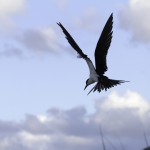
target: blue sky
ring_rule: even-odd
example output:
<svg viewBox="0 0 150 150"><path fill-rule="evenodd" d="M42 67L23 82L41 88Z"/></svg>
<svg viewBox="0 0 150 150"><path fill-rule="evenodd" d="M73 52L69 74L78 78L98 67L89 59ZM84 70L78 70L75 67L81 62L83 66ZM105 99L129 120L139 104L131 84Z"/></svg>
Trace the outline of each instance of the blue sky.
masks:
<svg viewBox="0 0 150 150"><path fill-rule="evenodd" d="M133 133L129 131L135 128L137 119L143 124L148 135L150 135L150 131L148 127L148 121L150 114L149 78L150 74L149 67L150 61L149 57L150 29L149 25L150 3L148 0L126 0L121 1L117 0L104 0L100 1L96 0L92 1L86 0L81 1L65 0L45 0L41 1L31 0L1 0L0 3L0 49L0 70L1 74L0 83L0 100L1 104L0 111L0 130L2 131L5 126L11 130L2 136L2 142L5 138L7 144L0 143L1 149L21 149L39 149L45 150L52 148L56 150L60 148L55 145L55 142L67 148L92 148L94 139L96 139L97 125L103 124L105 133L109 138L115 135L112 140L118 148L117 140L119 135L128 149L139 149L144 146L142 135L137 126ZM91 87L84 91L85 82L89 75L88 68L84 60L76 58L76 54L66 40L64 35L55 22L61 22L71 34L86 54L94 61L94 50L98 39L105 23L112 12L114 17L113 34L113 40L107 56L108 71L106 73L107 76L114 79L123 79L131 82L112 88L106 92L87 94ZM61 138L67 139L60 144L55 131L54 138L51 133L47 135L44 131L54 129L46 126L49 124L56 124L56 131L58 130L62 133ZM66 116L71 119L72 115L76 121L79 121L78 128L74 129L72 124L66 121ZM71 130L75 130L75 133L64 131L62 125L64 122ZM16 139L21 138L22 142L16 142L11 139L12 132ZM78 133L85 126L87 130L83 135ZM75 147L74 143L67 145L69 139L77 142ZM40 144L35 147L32 144L37 142L42 143L43 147L41 149ZM49 138L55 141L50 144L46 143ZM131 137L136 137L140 136L131 143ZM35 129L38 136L35 138ZM140 141L137 147L134 144ZM116 119L116 125L112 120ZM87 132L88 138L84 138ZM57 115L58 121L54 120ZM124 132L130 133L126 135ZM15 143L15 147L11 146ZM91 129L91 134L88 128Z"/></svg>

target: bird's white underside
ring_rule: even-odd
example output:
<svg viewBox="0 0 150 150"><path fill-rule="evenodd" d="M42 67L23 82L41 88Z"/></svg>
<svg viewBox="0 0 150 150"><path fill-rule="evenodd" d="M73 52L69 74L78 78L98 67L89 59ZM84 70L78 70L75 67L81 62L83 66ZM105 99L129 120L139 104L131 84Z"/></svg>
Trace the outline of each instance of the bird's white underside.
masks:
<svg viewBox="0 0 150 150"><path fill-rule="evenodd" d="M94 84L94 82L98 82L98 78L99 76L96 72L95 68L92 62L89 58L85 58L86 61L89 68L90 74L89 81L90 79L92 83L93 82Z"/></svg>

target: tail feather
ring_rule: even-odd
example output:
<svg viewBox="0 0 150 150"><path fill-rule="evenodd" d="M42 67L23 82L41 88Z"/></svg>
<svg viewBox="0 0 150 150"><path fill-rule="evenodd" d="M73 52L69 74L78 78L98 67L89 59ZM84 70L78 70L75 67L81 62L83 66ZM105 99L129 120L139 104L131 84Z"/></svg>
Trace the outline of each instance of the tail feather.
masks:
<svg viewBox="0 0 150 150"><path fill-rule="evenodd" d="M106 77L102 78L101 77L95 86L94 86L88 94L93 91L94 93L97 89L98 92L101 92L103 90L107 91L107 89L109 89L113 87L122 84L120 83L130 82L128 81L122 80L118 80L110 79Z"/></svg>

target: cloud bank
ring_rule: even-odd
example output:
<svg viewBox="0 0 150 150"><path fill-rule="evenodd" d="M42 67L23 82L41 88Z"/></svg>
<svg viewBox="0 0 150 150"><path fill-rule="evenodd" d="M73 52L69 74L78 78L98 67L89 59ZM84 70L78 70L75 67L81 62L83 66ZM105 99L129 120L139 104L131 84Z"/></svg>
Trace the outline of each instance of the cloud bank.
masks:
<svg viewBox="0 0 150 150"><path fill-rule="evenodd" d="M129 0L128 4L125 6L123 8L120 12L119 15L120 23L121 27L125 29L125 30L129 30L132 34L132 38L136 41L140 41L149 43L150 41L150 25L149 27L150 21L149 17L150 15L150 1L148 0Z"/></svg>
<svg viewBox="0 0 150 150"><path fill-rule="evenodd" d="M0 50L0 56L3 57L13 57L11 56L22 57L27 56L31 54L36 55L49 54L47 53L59 54L62 49L65 50L65 47L59 43L57 33L53 27L49 26L50 27L45 27L34 29L28 29L24 31L19 32L12 36L10 42L9 40L2 44L3 49Z"/></svg>
<svg viewBox="0 0 150 150"><path fill-rule="evenodd" d="M95 112L90 115L84 107L77 107L67 110L63 110L59 108L52 108L48 110L46 115L26 115L26 118L22 121L18 122L12 121L0 121L0 149L7 150L13 149L14 150L21 150L19 149L28 150L47 150L51 149L56 150L77 150L92 150L90 149L96 150L100 148L102 149L102 144L98 128L101 124L103 132L105 143L107 149L113 149L114 146L117 149L121 149L122 144L126 149L131 150L133 149L140 150L146 146L143 135L143 125L148 138L150 137L150 103L143 98L138 94L134 92L128 92L121 96L116 93L112 93L107 97L95 101Z"/></svg>
<svg viewBox="0 0 150 150"><path fill-rule="evenodd" d="M36 52L34 53L41 52L43 53L48 52L58 52L60 48L60 43L59 45L58 40L56 35L57 35L55 31L52 27L44 27L46 28L36 29L30 29L23 32L21 33L23 34L18 35L17 40L20 43L26 48L32 52Z"/></svg>
<svg viewBox="0 0 150 150"><path fill-rule="evenodd" d="M45 27L32 27L27 29L21 30L23 29L19 27L18 23L14 18L14 16L20 15L20 13L24 11L28 3L24 0L0 0L0 31L1 35L0 38L2 38L0 45L1 46L3 47L0 52L0 56L2 57L19 56L26 56L27 52L35 54L51 52L52 53L56 53L63 47L59 44L58 40L58 37L56 37L57 34L55 29L51 26ZM61 1L63 6L63 4L68 1ZM17 28L15 27L18 26Z"/></svg>

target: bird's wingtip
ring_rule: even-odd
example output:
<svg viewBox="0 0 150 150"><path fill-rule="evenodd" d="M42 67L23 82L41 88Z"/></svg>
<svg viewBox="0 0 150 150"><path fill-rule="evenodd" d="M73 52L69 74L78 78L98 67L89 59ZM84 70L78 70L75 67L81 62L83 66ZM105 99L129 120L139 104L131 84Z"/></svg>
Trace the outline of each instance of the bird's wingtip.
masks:
<svg viewBox="0 0 150 150"><path fill-rule="evenodd" d="M59 22L56 22L60 27L61 23Z"/></svg>
<svg viewBox="0 0 150 150"><path fill-rule="evenodd" d="M131 81L120 80L120 83L130 82Z"/></svg>
<svg viewBox="0 0 150 150"><path fill-rule="evenodd" d="M113 11L110 16L113 17Z"/></svg>

